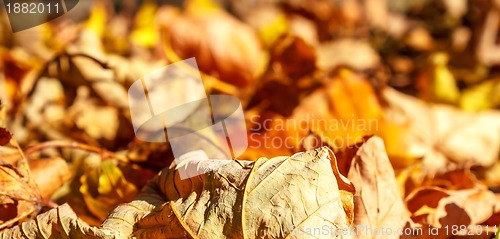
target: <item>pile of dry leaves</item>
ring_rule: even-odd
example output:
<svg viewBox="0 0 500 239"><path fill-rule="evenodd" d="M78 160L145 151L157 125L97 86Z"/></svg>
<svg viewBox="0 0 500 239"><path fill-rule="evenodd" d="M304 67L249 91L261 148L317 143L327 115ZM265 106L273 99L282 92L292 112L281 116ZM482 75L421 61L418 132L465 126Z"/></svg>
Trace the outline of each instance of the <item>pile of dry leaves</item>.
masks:
<svg viewBox="0 0 500 239"><path fill-rule="evenodd" d="M500 222L500 48L496 43L500 21L500 2L489 0L436 0L392 1L388 0L296 1L230 1L188 0L179 5L179 1L82 1L67 14L49 23L13 34L6 13L0 12L0 238L384 238L494 238ZM191 158L184 164L207 173L181 180L169 143L143 142L136 138L130 115L127 92L130 86L145 75L163 66L195 56L208 95L229 94L241 100L247 125L248 149L236 160ZM194 93L180 78L172 85L176 95L160 94L167 101Z"/></svg>

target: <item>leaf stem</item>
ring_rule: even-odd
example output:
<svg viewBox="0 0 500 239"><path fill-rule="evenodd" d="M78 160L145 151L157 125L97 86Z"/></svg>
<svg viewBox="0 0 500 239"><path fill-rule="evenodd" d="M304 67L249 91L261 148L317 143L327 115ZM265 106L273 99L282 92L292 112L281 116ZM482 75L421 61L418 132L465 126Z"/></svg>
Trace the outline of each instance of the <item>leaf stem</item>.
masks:
<svg viewBox="0 0 500 239"><path fill-rule="evenodd" d="M103 148L89 145L73 141L53 140L55 141L49 141L41 143L28 147L25 151L26 157L36 152L49 148L72 148L79 149L100 154L102 159L105 160L112 158L125 163L128 163L129 161L127 157L109 151Z"/></svg>

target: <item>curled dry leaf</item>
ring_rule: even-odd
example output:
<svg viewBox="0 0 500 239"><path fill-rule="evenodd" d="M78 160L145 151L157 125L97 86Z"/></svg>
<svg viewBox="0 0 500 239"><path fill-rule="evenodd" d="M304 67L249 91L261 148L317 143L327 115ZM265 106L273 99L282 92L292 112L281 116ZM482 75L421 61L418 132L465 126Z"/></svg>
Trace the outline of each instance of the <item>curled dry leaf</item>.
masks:
<svg viewBox="0 0 500 239"><path fill-rule="evenodd" d="M336 165L335 158L330 158L331 152L326 147L285 157L261 158L257 162L245 161L192 159L177 166L173 165L165 169L148 184L136 200L119 206L111 213L100 228L90 227L82 223L66 205L37 216L37 222L31 221L0 233L0 238L25 236L31 239L38 236L49 237L58 233L63 238L105 238L113 236L117 238L127 238L131 236L138 238L221 238L221 231L225 238L318 238L310 234L312 229L324 226L335 228L347 228L351 225L352 213L352 195L355 189L346 178L339 174L338 169L330 164ZM200 176L181 180L177 168L196 169L206 173ZM39 223L50 225L49 230L36 228ZM325 239L333 235L324 235Z"/></svg>
<svg viewBox="0 0 500 239"><path fill-rule="evenodd" d="M399 171L397 175L397 180L400 186L400 191L403 192L405 198L409 196L414 190L418 190L423 187L437 187L448 190L457 190L472 189L481 184L481 183L476 176L467 165L457 165L456 163L448 162L442 166L447 170L443 172L431 173L421 169L424 167L424 163L421 161L413 165L413 166ZM485 176L487 185L495 185L495 181L490 178L489 174L494 173L495 168L493 168L483 171Z"/></svg>
<svg viewBox="0 0 500 239"><path fill-rule="evenodd" d="M70 207L69 205L65 204L53 209L52 209L45 213L39 215L33 220L31 220L13 228L0 233L0 238L4 239L11 238L88 238L108 238L105 230L100 230L94 227L90 227L84 222L78 219L76 215Z"/></svg>
<svg viewBox="0 0 500 239"><path fill-rule="evenodd" d="M6 129L0 127L0 146L3 146L9 143L12 137L11 133Z"/></svg>
<svg viewBox="0 0 500 239"><path fill-rule="evenodd" d="M339 188L352 194L354 188L336 170L332 171L330 164L329 151L325 148L297 154L290 157L262 158L253 164L247 161L234 162L228 161L196 161L187 163L209 172L203 176L186 180L180 180L176 171L170 170L164 172L155 180L170 201L137 223L134 234L141 238L149 238L155 236L173 238L184 236L195 238L210 238L220 235L221 230L226 238L261 238L265 237L278 238L299 238L307 235L307 231L322 225L345 228L349 226L352 208L345 208L342 202ZM218 169L212 165L224 165ZM163 225L172 225L166 229Z"/></svg>
<svg viewBox="0 0 500 239"><path fill-rule="evenodd" d="M448 190L436 187L422 187L409 195L406 200L406 203L414 221L419 224L438 228L439 232L436 238L447 238L451 236L446 227L450 228L453 226L465 226L482 224L494 214L495 204L495 194L483 187L478 187L470 189L456 190Z"/></svg>
<svg viewBox="0 0 500 239"><path fill-rule="evenodd" d="M109 212L115 207L121 203L128 202L136 196L137 190L133 184L126 180L120 168L114 164L111 160L103 161L102 164L100 161L96 167L89 167L85 172L80 179L81 184L80 191L82 193L84 201L89 211L100 219L102 220L106 218Z"/></svg>
<svg viewBox="0 0 500 239"><path fill-rule="evenodd" d="M484 22L483 30L480 35L478 44L476 54L480 61L485 64L490 65L498 64L500 60L498 57L498 53L500 52L500 49L495 40L498 33L498 26L500 22L500 12L496 7L492 7L487 13L486 18Z"/></svg>
<svg viewBox="0 0 500 239"><path fill-rule="evenodd" d="M358 150L352 161L348 177L356 188L356 195L354 195L354 226L365 229L358 231L358 238L400 238L397 234L386 235L373 233L373 230L384 228L389 228L394 232L402 228L411 221L399 191L393 169L386 153L383 140L378 137L372 137L365 142Z"/></svg>

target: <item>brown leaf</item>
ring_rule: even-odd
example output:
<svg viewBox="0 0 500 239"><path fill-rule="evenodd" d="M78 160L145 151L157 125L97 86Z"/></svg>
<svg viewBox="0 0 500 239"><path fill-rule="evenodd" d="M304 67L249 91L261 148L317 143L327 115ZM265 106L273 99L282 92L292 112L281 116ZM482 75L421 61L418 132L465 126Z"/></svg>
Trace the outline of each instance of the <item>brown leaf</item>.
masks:
<svg viewBox="0 0 500 239"><path fill-rule="evenodd" d="M422 187L411 194L406 198L406 203L414 221L420 224L438 228L438 238L450 238L451 232L446 230L446 226L449 230L454 226L456 227L480 224L484 222L494 214L495 202L495 198L494 194L483 187L477 187L472 189L454 190L448 190L435 187Z"/></svg>
<svg viewBox="0 0 500 239"><path fill-rule="evenodd" d="M80 191L87 207L90 212L101 220L105 219L108 215L108 213L121 203L129 202L131 200L137 195L137 188L125 178L120 168L108 159L107 161L100 162L95 166L89 166L85 171L84 175L81 176L80 181L81 182Z"/></svg>
<svg viewBox="0 0 500 239"><path fill-rule="evenodd" d="M147 185L137 199L129 203L118 206L107 218L100 228L90 227L77 218L74 212L66 205L51 210L24 224L0 233L0 237L49 237L58 235L62 238L127 238L132 236L136 238L220 238L221 231L225 238L294 238L317 237L314 231L327 227L332 229L331 233L344 232L351 226L353 214L352 196L354 192L352 184L338 172L335 158L330 158L331 152L326 147L289 156L283 156L270 159L262 158L257 161L210 160L201 158L193 158L165 169ZM205 173L200 176L183 180L179 178L178 168L200 170ZM321 238L330 238L337 235L329 234ZM47 225L42 228L37 225Z"/></svg>
<svg viewBox="0 0 500 239"><path fill-rule="evenodd" d="M463 111L449 106L426 103L416 98L402 94L390 88L385 88L382 93L382 97L386 103L384 114L389 121L408 127L408 131L401 143L407 146L401 149L423 159L424 165L423 170L434 173L447 171L447 159L458 163L485 166L490 166L495 162L500 151L500 136L498 132L500 128L500 113L496 111L487 111L475 114Z"/></svg>
<svg viewBox="0 0 500 239"><path fill-rule="evenodd" d="M324 148L297 154L287 159L282 157L269 160L257 160L249 176L245 190L242 215L244 222L243 227L245 238L283 237L289 233L292 238L299 237L295 234L309 229L322 226L333 226L337 228L343 228L351 224L352 215L347 215L351 212L349 208L343 208L339 202L340 193L339 189L353 189L349 181L341 176L336 168L331 172L330 160L328 151ZM270 229L262 230L263 224ZM299 212L298 208L303 208L304 212ZM295 172L301 172L299 177ZM262 214L257 212L267 212ZM300 196L301 200L297 200ZM281 231L273 231L279 229Z"/></svg>
<svg viewBox="0 0 500 239"><path fill-rule="evenodd" d="M245 86L250 84L254 81L256 76L262 73L262 67L265 62L265 57L263 52L257 35L249 26L242 23L232 16L220 10L209 10L206 12L198 12L198 14L186 14L178 17L174 17L167 22L165 22L168 34L168 40L175 51L182 59L196 57L200 70L209 73L217 73L221 80L240 86Z"/></svg>
<svg viewBox="0 0 500 239"><path fill-rule="evenodd" d="M474 188L481 183L468 167L457 168L435 174L428 174L428 172L422 171L423 163L419 162L411 167L405 169L399 172L397 178L400 185L406 197L412 192L421 188L422 187L437 187L448 190L458 190ZM445 167L456 167L452 163L448 163Z"/></svg>
<svg viewBox="0 0 500 239"><path fill-rule="evenodd" d="M28 218L39 211L41 199L38 189L30 175L30 170L24 157L14 140L13 147L18 149L18 158L12 163L5 163L0 157L0 230L13 225L19 221ZM6 147L8 146L0 146L0 148ZM10 148L13 145L9 145Z"/></svg>
<svg viewBox="0 0 500 239"><path fill-rule="evenodd" d="M382 139L378 137L372 137L360 147L353 160L348 175L349 180L351 180L357 191L354 200L355 209L354 214L354 225L360 226L374 230L382 228L391 228L393 232L404 227L410 220L397 185L393 170L385 150ZM399 238L398 234L386 235L377 235L367 230L358 231L358 238Z"/></svg>
<svg viewBox="0 0 500 239"><path fill-rule="evenodd" d="M271 58L272 64L277 64L273 67L280 67L284 74L294 79L300 78L310 74L316 69L316 53L313 47L311 46L302 39L298 37L292 36L285 36L278 40L271 50Z"/></svg>
<svg viewBox="0 0 500 239"><path fill-rule="evenodd" d="M11 138L12 138L12 135L7 129L3 128L0 127L0 146L3 146L9 143Z"/></svg>
<svg viewBox="0 0 500 239"><path fill-rule="evenodd" d="M77 218L76 215L70 207L66 203L45 213L39 215L33 220L23 223L22 226L18 226L0 233L0 238L104 238L112 233L105 229L104 230L100 230L94 227L90 227L84 222ZM29 231L25 229L29 227Z"/></svg>

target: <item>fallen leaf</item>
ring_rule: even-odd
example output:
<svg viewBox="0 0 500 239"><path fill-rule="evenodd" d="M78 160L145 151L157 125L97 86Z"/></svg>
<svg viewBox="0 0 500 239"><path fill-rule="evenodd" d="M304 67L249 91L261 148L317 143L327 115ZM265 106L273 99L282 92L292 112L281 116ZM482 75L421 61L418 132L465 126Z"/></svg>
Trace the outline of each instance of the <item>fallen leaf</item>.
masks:
<svg viewBox="0 0 500 239"><path fill-rule="evenodd" d="M460 107L465 110L470 111L479 111L483 110L492 109L496 106L500 105L500 80L488 80L476 86L470 87L464 90L460 99Z"/></svg>
<svg viewBox="0 0 500 239"><path fill-rule="evenodd" d="M106 11L106 6L103 4L99 3L95 3L95 4L92 8L91 14L90 15L88 19L85 23L85 28L92 32L98 36L102 36L104 34L106 22L108 17Z"/></svg>
<svg viewBox="0 0 500 239"><path fill-rule="evenodd" d="M412 151L414 155L423 158L425 171L432 172L445 172L447 160L462 163L470 163L474 165L489 166L495 162L500 151L500 136L497 132L500 127L500 114L495 111L483 112L476 114L462 111L457 108L443 105L426 103L416 98L402 94L387 87L382 93L382 98L387 104L384 108L384 115L388 121L407 126L408 130L404 138L404 144L408 146L404 151Z"/></svg>
<svg viewBox="0 0 500 239"><path fill-rule="evenodd" d="M348 179L352 182L356 189L356 193L354 196L354 225L366 228L357 233L358 238L400 238L396 233L388 235L376 234L367 229L375 230L382 228L390 229L394 232L403 228L411 221L401 196L391 164L385 151L384 144L381 138L377 137L372 137L362 144L351 163L351 167L348 174Z"/></svg>
<svg viewBox="0 0 500 239"><path fill-rule="evenodd" d="M88 104L84 107L77 109L77 107L72 108L74 111L71 112L72 117L74 117L76 126L81 129L86 133L93 139L102 139L111 140L115 139L118 132L119 123L118 116L118 112L116 108L110 107L100 107L93 105Z"/></svg>
<svg viewBox="0 0 500 239"><path fill-rule="evenodd" d="M224 238L298 238L311 237L315 228L331 227L334 234L336 229L347 230L351 224L352 214L352 196L354 189L351 183L339 173L336 167L332 168L331 164L336 165L335 158L330 158L331 152L326 147L286 157L262 158L257 161L211 160L200 158L193 158L165 169L146 186L136 200L119 206L108 216L100 228L90 227L80 221L70 209L64 205L38 216L35 221L26 222L22 228L18 226L0 233L4 237L22 236L29 232L32 237L44 235L46 237L57 234L64 238L75 237L103 238L107 236L147 238L157 237L168 238L212 238L224 232ZM193 178L181 180L177 171L182 168L206 173ZM48 227L37 228L38 224L48 225ZM335 235L331 234L322 236L329 239Z"/></svg>
<svg viewBox="0 0 500 239"><path fill-rule="evenodd" d="M460 74L452 71L452 67L450 62L450 54L445 52L437 52L430 55L427 60L428 62L424 68L419 74L416 80L416 87L419 91L419 97L423 100L438 103L443 103L457 105L461 99L462 93L459 88L461 78L465 78L464 73Z"/></svg>
<svg viewBox="0 0 500 239"><path fill-rule="evenodd" d="M5 128L1 128L0 126L0 146L3 146L10 142L11 137L12 139L12 134L7 130Z"/></svg>
<svg viewBox="0 0 500 239"><path fill-rule="evenodd" d="M339 174L338 170L334 169L332 174L330 162L329 154L325 147L314 151L310 151L292 156L288 159L284 157L267 160L261 159L256 162L248 178L244 196L242 217L244 221L243 226L243 234L245 238L255 238L270 237L279 238L283 237L300 238L304 233L309 234L308 229L315 228L322 228L326 226L341 229L351 225L352 213L351 209L342 207L343 197L339 190L348 190L353 194L353 188L349 181ZM307 179L292 172L301 172L305 175L309 175ZM270 187L262 183L272 182L275 186ZM297 208L302 208L303 212L296 211ZM300 203L295 197L301 197ZM326 238L334 235L325 235ZM266 212L265 214L255 212ZM263 229L264 224L267 229ZM284 173L289 170L289 173Z"/></svg>
<svg viewBox="0 0 500 239"><path fill-rule="evenodd" d="M151 2L147 2L141 6L136 16L135 21L135 28L132 32L130 36L132 42L140 46L152 48L152 47L156 46L159 40L159 33L157 27L155 23L155 16L158 6Z"/></svg>
<svg viewBox="0 0 500 239"><path fill-rule="evenodd" d="M223 81L239 86L246 86L250 85L254 82L256 77L262 74L262 69L266 62L266 56L262 49L256 33L250 28L230 15L218 9L212 9L208 10L202 10L201 14L191 14L187 13L162 24L166 25L164 30L168 35L167 41L169 41L172 48L183 60L195 56L201 70L209 74L215 73Z"/></svg>
<svg viewBox="0 0 500 239"><path fill-rule="evenodd" d="M31 173L31 176L38 187L41 195L45 198L50 198L54 192L55 192L67 182L71 178L72 174L67 164L63 159L59 158L51 158L47 159L43 159L29 160L29 165Z"/></svg>
<svg viewBox="0 0 500 239"><path fill-rule="evenodd" d="M368 81L352 71L345 69L341 69L338 74L332 77L325 88L317 90L302 100L299 106L294 110L293 114L288 120L291 124L291 130L287 132L291 138L294 138L299 141L311 132L317 135L327 144L332 146L335 152L355 143L361 141L364 136L383 131L387 127L382 116L382 108L373 88ZM394 130L392 137L396 137L399 133Z"/></svg>
<svg viewBox="0 0 500 239"><path fill-rule="evenodd" d="M255 161L261 157L272 157L278 155L282 155L291 154L297 143L293 138L288 137L287 130L292 130L293 128L286 125L285 118L278 115L259 115L251 119L252 125L249 126L248 148L241 157L250 160ZM262 148L266 148L266 150L261 150Z"/></svg>
<svg viewBox="0 0 500 239"><path fill-rule="evenodd" d="M482 223L492 216L494 212L495 198L494 194L483 187L460 190L447 190L435 187L423 187L415 191L407 197L406 202L408 208L412 215L412 218L415 222L433 227L438 228L438 238L448 238L452 235L450 230L453 226L458 228L471 225L477 225Z"/></svg>
<svg viewBox="0 0 500 239"><path fill-rule="evenodd" d="M271 49L271 64L276 68L281 70L283 74L293 79L298 79L312 73L316 68L316 53L315 49L299 37L291 36L283 36L276 41L274 46Z"/></svg>
<svg viewBox="0 0 500 239"><path fill-rule="evenodd" d="M137 194L137 190L135 186L126 180L120 169L111 161L109 160L103 162L96 168L89 168L80 179L81 183L80 191L82 194L85 202L90 212L102 220L106 218L109 212L119 204L130 201Z"/></svg>
<svg viewBox="0 0 500 239"><path fill-rule="evenodd" d="M481 25L482 32L478 35L479 39L477 45L476 55L481 62L487 65L491 65L498 64L499 60L498 54L500 51L500 47L496 43L496 37L498 33L498 27L500 23L500 13L497 8L493 8L486 12L486 16L482 27Z"/></svg>
<svg viewBox="0 0 500 239"><path fill-rule="evenodd" d="M263 8L259 11L255 12L252 14L247 14L252 18L246 20L249 24L258 29L260 38L262 39L266 46L270 47L277 41L279 37L286 34L289 29L289 25L287 17L278 9L267 8Z"/></svg>
<svg viewBox="0 0 500 239"><path fill-rule="evenodd" d="M41 197L38 189L30 174L30 170L24 156L14 140L13 144L2 146L0 148L7 147L17 149L17 160L11 164L5 162L0 157L0 230L10 227L21 221L28 219L32 216L37 214L41 207Z"/></svg>
<svg viewBox="0 0 500 239"><path fill-rule="evenodd" d="M36 238L34 237L49 238L53 237L62 238L104 238L112 234L106 230L99 230L94 227L90 227L83 221L79 220L69 205L65 204L50 210L49 211L39 215L33 220L28 221L22 224L22 226L15 227L5 231L0 232L0 237L5 238ZM30 230L25 230L25 228L30 228ZM41 227L38 225L45 225Z"/></svg>

